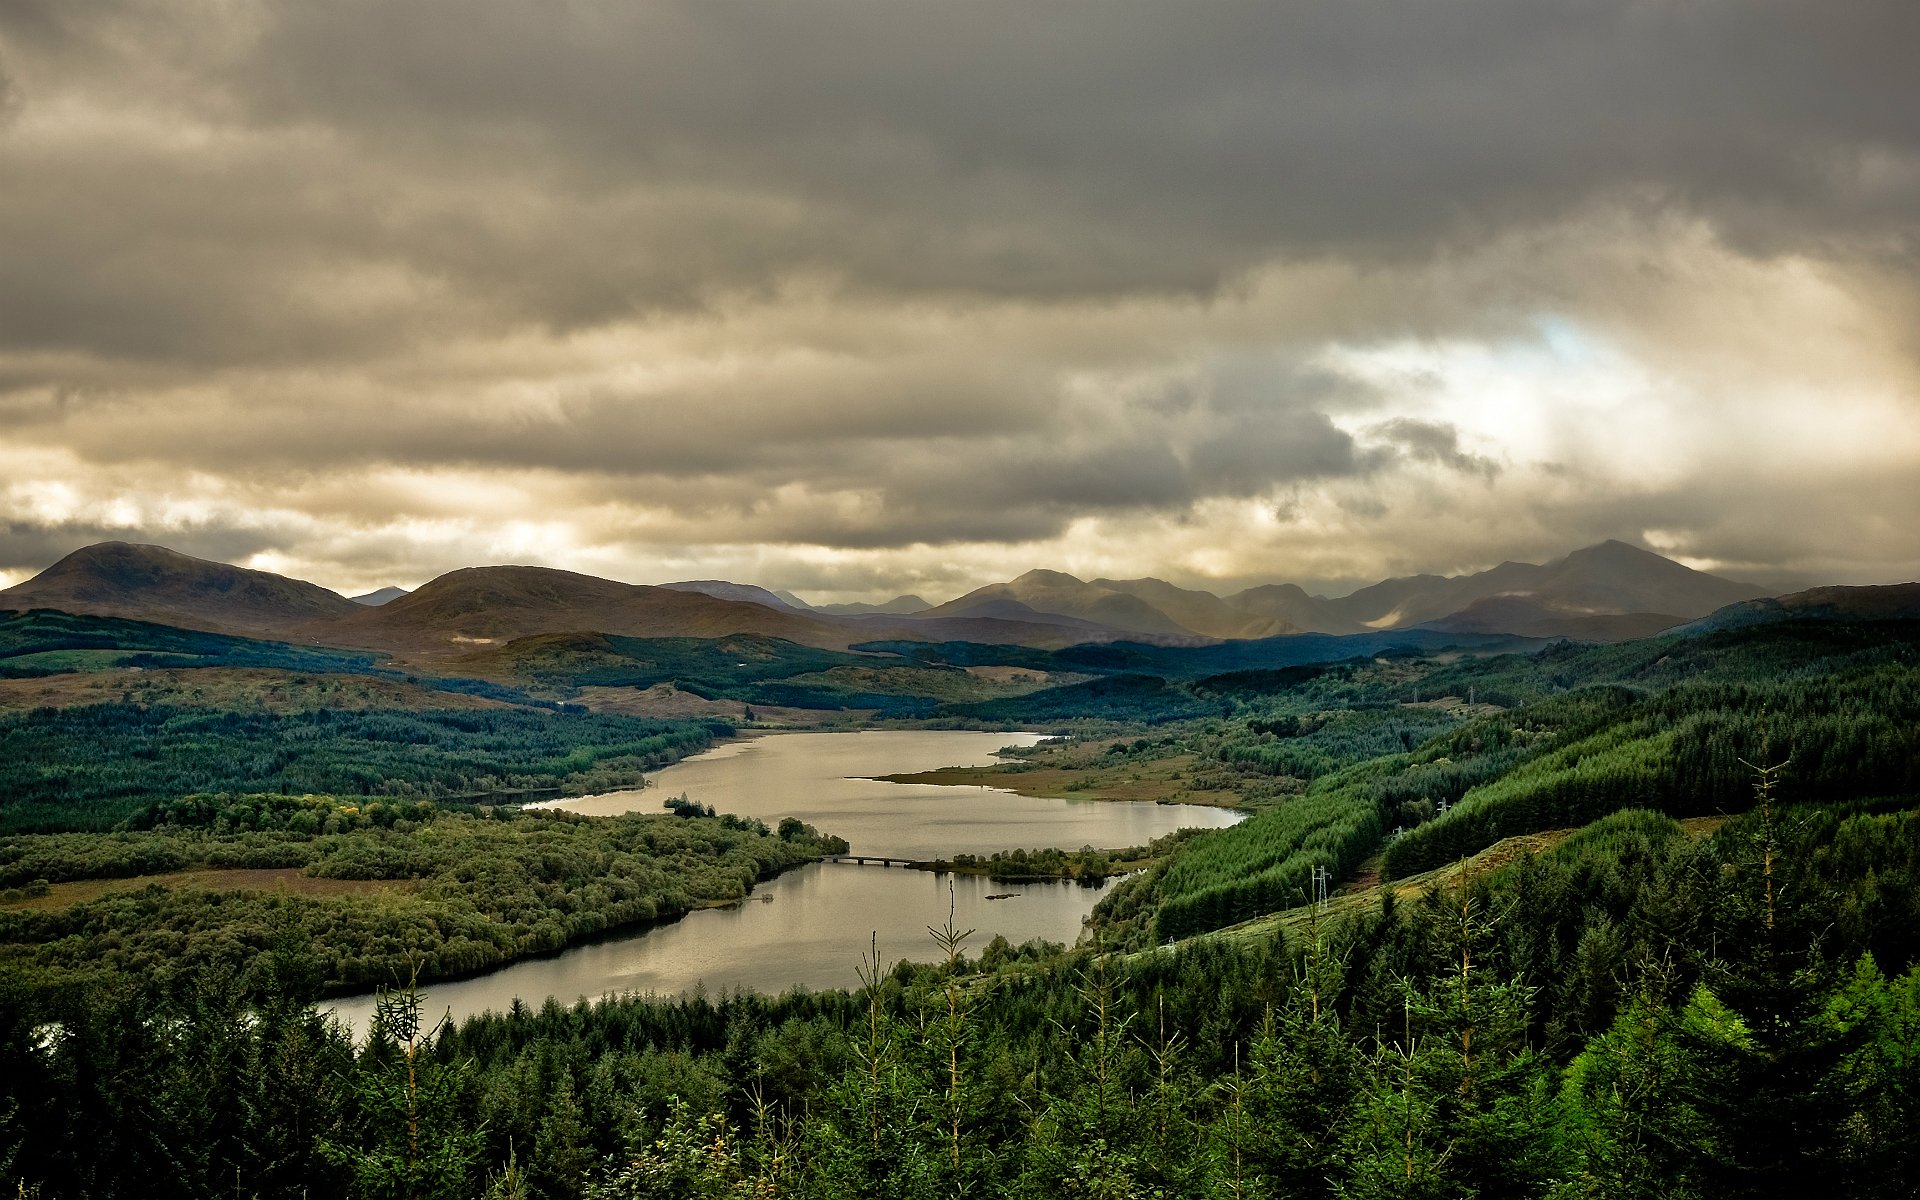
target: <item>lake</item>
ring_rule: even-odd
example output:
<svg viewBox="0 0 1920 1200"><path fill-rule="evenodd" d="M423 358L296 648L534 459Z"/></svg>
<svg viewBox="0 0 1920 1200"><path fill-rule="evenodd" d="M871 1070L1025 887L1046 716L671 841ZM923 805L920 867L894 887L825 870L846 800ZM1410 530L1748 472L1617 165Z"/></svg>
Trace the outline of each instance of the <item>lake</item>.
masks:
<svg viewBox="0 0 1920 1200"><path fill-rule="evenodd" d="M977 930L965 945L976 954L996 933L1017 944L1035 937L1071 944L1105 888L1062 883L1016 885L905 869L814 863L757 886L751 897L733 908L696 911L681 919L426 989L429 1014L451 1010L455 1019L490 1009L501 1012L517 997L536 1008L551 994L566 1003L616 992L678 994L703 986L709 991L852 988L871 937L877 937L882 963L939 957L926 928L946 922L951 898L957 928ZM600 815L659 808L664 797L679 796L773 825L790 815L848 839L855 853L917 859L1020 848L1141 845L1178 828L1230 826L1241 814L1204 806L1037 799L986 788L885 783L866 776L989 764L1005 746L1033 744L1039 735L958 731L870 731L781 734L729 743L657 772L645 789L553 802L547 806ZM335 1002L335 1012L363 1031L373 1002L364 995Z"/></svg>

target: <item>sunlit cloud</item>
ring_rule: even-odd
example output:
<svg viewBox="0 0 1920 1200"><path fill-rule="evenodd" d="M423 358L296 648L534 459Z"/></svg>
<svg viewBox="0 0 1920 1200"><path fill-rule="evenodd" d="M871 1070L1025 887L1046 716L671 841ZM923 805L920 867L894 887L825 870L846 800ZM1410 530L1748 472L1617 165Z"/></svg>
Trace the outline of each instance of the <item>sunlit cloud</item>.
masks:
<svg viewBox="0 0 1920 1200"><path fill-rule="evenodd" d="M1209 0L1190 6L738 0L549 6L133 0L78 6L31 0L0 15L0 573L16 578L89 541L123 537L284 571L351 593L491 560L542 563L639 582L726 576L829 600L948 595L1037 566L1228 588L1283 578L1334 591L1396 572L1469 570L1619 537L1762 583L1904 580L1920 570L1920 102L1893 47L1920 39L1914 6L1548 6L1505 0L1444 6Z"/></svg>

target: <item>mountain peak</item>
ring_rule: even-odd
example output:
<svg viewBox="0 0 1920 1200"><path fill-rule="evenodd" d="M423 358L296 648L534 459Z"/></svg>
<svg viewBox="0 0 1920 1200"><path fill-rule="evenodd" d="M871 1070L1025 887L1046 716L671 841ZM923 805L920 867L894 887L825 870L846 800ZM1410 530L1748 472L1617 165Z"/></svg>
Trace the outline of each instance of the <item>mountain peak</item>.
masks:
<svg viewBox="0 0 1920 1200"><path fill-rule="evenodd" d="M1035 568L1017 577L1013 582L1017 584L1028 584L1040 586L1081 586L1085 582L1068 573L1042 568Z"/></svg>
<svg viewBox="0 0 1920 1200"><path fill-rule="evenodd" d="M1565 556L1568 560L1579 559L1630 561L1642 561L1657 560L1670 563L1674 561L1654 551L1617 539L1609 539L1575 550Z"/></svg>
<svg viewBox="0 0 1920 1200"><path fill-rule="evenodd" d="M80 614L112 616L221 631L262 632L355 612L359 607L345 597L314 584L270 573L201 559L160 546L113 541L78 548L30 580L0 592L0 608L52 608Z"/></svg>

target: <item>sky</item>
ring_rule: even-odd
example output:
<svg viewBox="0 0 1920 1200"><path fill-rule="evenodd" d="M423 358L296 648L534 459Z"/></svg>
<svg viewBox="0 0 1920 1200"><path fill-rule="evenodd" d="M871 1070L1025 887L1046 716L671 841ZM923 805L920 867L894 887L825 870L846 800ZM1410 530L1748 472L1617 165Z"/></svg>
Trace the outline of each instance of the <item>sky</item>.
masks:
<svg viewBox="0 0 1920 1200"><path fill-rule="evenodd" d="M915 592L936 600L1037 567L1229 590L1281 580L1335 593L1390 575L1545 560L1610 537L1773 588L1920 577L1920 13L1908 0L899 0L0 0L0 585L100 539L144 541L359 592L487 562L541 563L636 582L728 577L833 602Z"/></svg>

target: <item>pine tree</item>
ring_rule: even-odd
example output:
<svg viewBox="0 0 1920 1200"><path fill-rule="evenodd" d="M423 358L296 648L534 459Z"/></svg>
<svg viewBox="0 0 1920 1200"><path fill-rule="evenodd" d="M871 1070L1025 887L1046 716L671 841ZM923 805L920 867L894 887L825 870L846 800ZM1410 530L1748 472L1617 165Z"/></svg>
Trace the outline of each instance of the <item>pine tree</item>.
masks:
<svg viewBox="0 0 1920 1200"><path fill-rule="evenodd" d="M445 1016L434 1027L423 1027L423 999L411 982L404 990L384 990L377 999L369 1041L352 1076L356 1110L324 1147L329 1157L352 1172L355 1195L372 1200L448 1200L469 1195L469 1180L483 1145L482 1132L467 1122L459 1101L463 1067L437 1062L431 1045L447 1025Z"/></svg>

